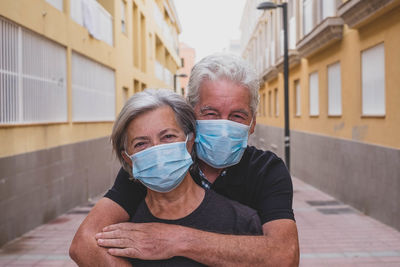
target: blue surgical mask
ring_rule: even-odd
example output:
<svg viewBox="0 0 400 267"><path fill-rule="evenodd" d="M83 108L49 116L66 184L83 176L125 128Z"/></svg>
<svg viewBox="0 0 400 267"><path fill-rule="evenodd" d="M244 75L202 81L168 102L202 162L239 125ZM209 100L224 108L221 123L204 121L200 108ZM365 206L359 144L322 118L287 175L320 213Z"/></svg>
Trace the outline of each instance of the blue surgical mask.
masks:
<svg viewBox="0 0 400 267"><path fill-rule="evenodd" d="M188 152L186 146L187 138L185 142L178 142L154 146L130 156L127 154L132 160L132 173L134 178L137 179L148 188L154 191L165 193L175 189L182 181L186 175L189 168L193 162L191 156Z"/></svg>
<svg viewBox="0 0 400 267"><path fill-rule="evenodd" d="M237 164L240 160L247 146L248 134L250 126L228 120L197 120L196 123L196 140L195 138L197 156L207 164L215 168L225 168Z"/></svg>

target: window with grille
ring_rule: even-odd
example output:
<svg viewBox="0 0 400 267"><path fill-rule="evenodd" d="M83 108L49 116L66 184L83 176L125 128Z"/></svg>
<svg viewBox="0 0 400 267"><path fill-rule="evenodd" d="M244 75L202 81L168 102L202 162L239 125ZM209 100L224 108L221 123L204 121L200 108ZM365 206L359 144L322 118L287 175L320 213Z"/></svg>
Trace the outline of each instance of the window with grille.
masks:
<svg viewBox="0 0 400 267"><path fill-rule="evenodd" d="M309 75L309 115L312 116L318 116L319 114L319 93L318 74L319 73L315 72Z"/></svg>
<svg viewBox="0 0 400 267"><path fill-rule="evenodd" d="M277 87L274 91L274 98L275 102L274 100L275 103L274 108L275 106L274 114L277 118L279 115L279 100L278 95L278 91Z"/></svg>
<svg viewBox="0 0 400 267"><path fill-rule="evenodd" d="M341 85L341 70L340 63L338 62L336 63L328 66L328 115L337 116L342 114Z"/></svg>
<svg viewBox="0 0 400 267"><path fill-rule="evenodd" d="M294 84L295 92L295 102L294 100L295 106L295 114L296 116L300 116L301 114L301 96L300 81L298 80L296 80Z"/></svg>
<svg viewBox="0 0 400 267"><path fill-rule="evenodd" d="M72 55L72 117L73 121L113 121L115 118L115 75L113 70L85 57L77 53L73 52Z"/></svg>
<svg viewBox="0 0 400 267"><path fill-rule="evenodd" d="M362 78L362 114L364 115L381 116L385 115L385 61L384 56L385 52L383 43L363 51L361 56Z"/></svg>
<svg viewBox="0 0 400 267"><path fill-rule="evenodd" d="M38 123L63 122L67 121L66 67L66 48L10 22L0 17L0 124L23 124Z"/></svg>

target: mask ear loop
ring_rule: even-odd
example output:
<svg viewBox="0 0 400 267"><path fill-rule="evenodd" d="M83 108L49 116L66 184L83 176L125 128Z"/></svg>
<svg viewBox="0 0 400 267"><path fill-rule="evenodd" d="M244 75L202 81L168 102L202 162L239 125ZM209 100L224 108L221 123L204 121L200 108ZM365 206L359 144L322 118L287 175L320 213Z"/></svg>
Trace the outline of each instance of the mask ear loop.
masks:
<svg viewBox="0 0 400 267"><path fill-rule="evenodd" d="M189 134L188 132L185 142L186 144L189 139L192 139L193 135L193 132L190 132Z"/></svg>

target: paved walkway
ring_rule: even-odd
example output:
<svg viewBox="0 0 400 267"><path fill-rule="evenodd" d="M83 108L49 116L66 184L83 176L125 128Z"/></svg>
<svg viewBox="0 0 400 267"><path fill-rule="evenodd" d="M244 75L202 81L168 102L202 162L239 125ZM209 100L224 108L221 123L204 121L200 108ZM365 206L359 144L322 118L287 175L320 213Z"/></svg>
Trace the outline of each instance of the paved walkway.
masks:
<svg viewBox="0 0 400 267"><path fill-rule="evenodd" d="M328 195L294 178L294 207L299 233L301 256L300 266L308 267L319 266L400 266L400 232L382 224L375 220L362 214L348 206L340 203ZM0 266L76 266L68 255L69 245L77 228L92 206L90 205L78 207L48 223L33 230L0 248Z"/></svg>

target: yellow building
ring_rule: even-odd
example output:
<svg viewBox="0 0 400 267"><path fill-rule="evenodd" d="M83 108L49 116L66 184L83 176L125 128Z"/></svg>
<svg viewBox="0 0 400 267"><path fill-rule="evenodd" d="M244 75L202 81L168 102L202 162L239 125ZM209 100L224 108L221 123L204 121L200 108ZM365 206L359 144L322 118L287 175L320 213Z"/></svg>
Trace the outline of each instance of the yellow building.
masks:
<svg viewBox="0 0 400 267"><path fill-rule="evenodd" d="M400 187L400 89L400 0L349 0L345 1L329 0L288 0L288 35L289 57L289 111L291 146L291 174L316 186L367 214L400 230L400 196L398 192ZM263 1L248 0L242 18L242 54L256 69L262 82L257 120L258 126L251 142L258 147L271 150L284 158L284 113L283 36L282 9L260 11L255 8ZM283 1L275 1L278 5Z"/></svg>
<svg viewBox="0 0 400 267"><path fill-rule="evenodd" d="M178 18L172 0L1 0L0 5L0 209L2 213L0 221L0 245L105 191L113 182L119 166L112 154L109 139L113 122L125 100L133 94L146 88L173 87L173 77L181 63L178 53L178 35L181 30Z"/></svg>

